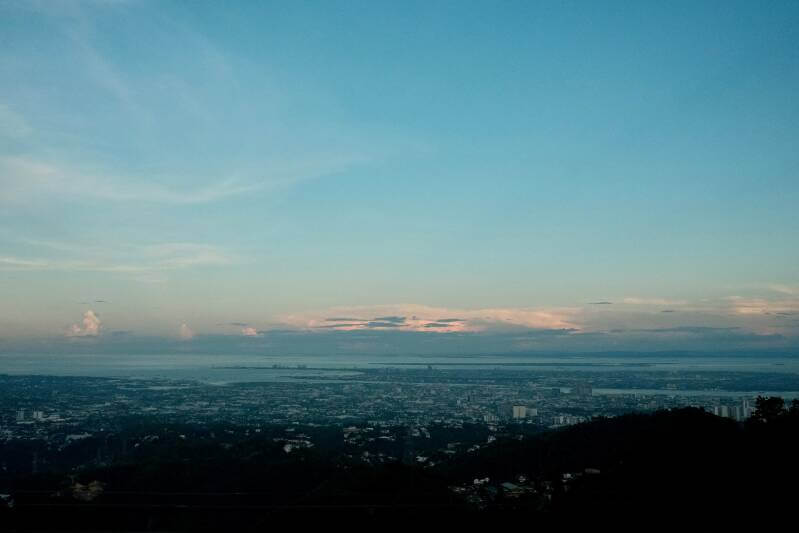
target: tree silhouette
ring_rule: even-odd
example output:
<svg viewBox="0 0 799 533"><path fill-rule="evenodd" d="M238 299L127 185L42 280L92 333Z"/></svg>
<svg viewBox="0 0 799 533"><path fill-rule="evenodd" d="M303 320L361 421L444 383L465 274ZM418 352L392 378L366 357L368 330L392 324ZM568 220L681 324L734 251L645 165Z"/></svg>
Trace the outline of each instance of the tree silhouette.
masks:
<svg viewBox="0 0 799 533"><path fill-rule="evenodd" d="M761 422L772 422L776 420L785 413L785 403L782 397L766 397L758 396L756 400L756 407L752 417L755 420Z"/></svg>

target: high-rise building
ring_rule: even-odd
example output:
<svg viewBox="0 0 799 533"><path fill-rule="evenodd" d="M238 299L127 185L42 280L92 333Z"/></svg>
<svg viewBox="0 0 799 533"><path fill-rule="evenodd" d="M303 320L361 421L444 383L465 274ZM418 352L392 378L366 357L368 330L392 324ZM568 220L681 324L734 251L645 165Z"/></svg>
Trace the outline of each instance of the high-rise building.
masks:
<svg viewBox="0 0 799 533"><path fill-rule="evenodd" d="M749 399L745 398L742 401L743 418L746 419L752 416L753 410L749 402Z"/></svg>

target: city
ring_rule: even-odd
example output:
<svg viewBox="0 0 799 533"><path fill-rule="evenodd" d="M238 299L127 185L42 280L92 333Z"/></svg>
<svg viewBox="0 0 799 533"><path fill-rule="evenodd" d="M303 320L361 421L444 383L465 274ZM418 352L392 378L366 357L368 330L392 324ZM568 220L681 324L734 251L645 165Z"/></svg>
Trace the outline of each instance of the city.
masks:
<svg viewBox="0 0 799 533"><path fill-rule="evenodd" d="M355 370L276 366L249 369L256 376L268 379L270 373L280 373L280 381L216 384L164 378L104 378L0 375L0 480L52 471L79 473L144 457L158 444L198 441L229 449L235 442L250 439L272 443L288 455L313 448L335 453L348 462L372 465L403 463L434 470L507 439L522 439L563 427L622 415L693 407L740 423L752 416L759 391L769 386L789 390L799 389L799 377L791 373L650 371L644 367L636 371L518 370L498 366L492 369L401 366ZM496 498L496 491L518 496L534 494L551 498L555 479L531 481L530 472L518 472L511 480L476 476L473 482L449 488L464 502L480 507ZM560 472L559 484L600 472L591 467L583 472ZM719 389L730 385L753 392L733 394ZM78 482L72 488L85 500L84 486ZM695 394L699 386L705 394Z"/></svg>
<svg viewBox="0 0 799 533"><path fill-rule="evenodd" d="M777 514L795 515L799 478L799 51L799 2L603 0L238 0L0 0L0 532L276 531L318 520L323 528L441 525L449 530L566 527L570 520L632 522L639 529L672 517L757 518L761 530Z"/></svg>

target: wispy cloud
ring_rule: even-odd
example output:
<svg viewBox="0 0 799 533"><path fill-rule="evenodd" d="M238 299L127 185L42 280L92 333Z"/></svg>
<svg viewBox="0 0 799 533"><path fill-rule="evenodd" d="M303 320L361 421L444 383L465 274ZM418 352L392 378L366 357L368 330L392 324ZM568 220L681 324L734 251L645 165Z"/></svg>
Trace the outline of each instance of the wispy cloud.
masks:
<svg viewBox="0 0 799 533"><path fill-rule="evenodd" d="M6 256L4 257L0 257L0 268L1 270L4 266L11 269L38 269L45 268L49 265L46 261L32 260Z"/></svg>
<svg viewBox="0 0 799 533"><path fill-rule="evenodd" d="M367 157L361 154L318 154L307 154L303 160L286 160L282 162L262 162L263 169L256 172L232 171L230 176L206 177L203 183L195 174L190 181L199 185L185 186L161 184L186 180L186 171L163 177L156 183L151 176L123 174L118 171L101 171L75 168L66 163L55 163L39 158L28 156L0 156L0 185L5 193L0 198L0 205L38 203L48 200L61 201L65 198L109 201L116 202L182 205L206 204L257 191L268 191L286 187L301 182L340 172L353 166L368 161Z"/></svg>
<svg viewBox="0 0 799 533"><path fill-rule="evenodd" d="M178 17L168 17L144 4L114 14L120 22L120 39L130 39L124 19L135 14L137 38L130 46L140 45L141 35L148 35L152 42L174 43L175 55L188 64L177 70L171 62L159 60L163 49L151 48L153 55L140 69L130 69L126 61L110 52L103 32L102 17L85 2L45 2L46 8L11 6L9 11L31 11L55 30L51 38L59 44L71 69L72 82L82 88L81 92L113 109L113 122L107 125L105 111L94 115L70 111L75 99L52 97L52 103L63 102L56 112L23 104L26 85L38 89L42 80L19 75L19 91L0 96L0 138L29 139L13 151L0 149L0 206L38 202L88 199L120 203L180 205L206 204L259 191L275 189L333 174L372 160L377 152L366 149L366 141L343 124L300 124L293 115L281 120L297 91L277 93L267 79L255 90L240 79L251 74L253 66L228 55L205 35ZM214 150L232 134L229 128L241 129L242 144L250 146L245 155L230 156L227 150ZM252 137L269 139L268 145L288 136L302 145L288 150L274 146L253 150ZM0 65L23 62L18 56L30 53L30 61L41 61L37 47L23 48L13 55L0 52ZM137 146L136 159L145 166L120 164L130 146ZM56 130L60 140L69 139L67 145L54 144L44 133ZM210 164L193 166L191 162L205 158ZM219 94L226 94L225 106L218 105ZM253 121L254 115L267 115L268 119ZM184 149L183 158L170 156ZM252 101L258 101L258 112L254 112ZM299 124L290 131L284 124ZM327 129L335 134L319 134ZM97 143L104 148L98 154Z"/></svg>
<svg viewBox="0 0 799 533"><path fill-rule="evenodd" d="M49 257L26 257L0 256L0 270L81 271L144 275L155 275L165 272L201 266L221 266L233 264L237 260L233 255L217 247L205 244L191 243L165 243L137 246L112 246L107 249L96 246L84 246L66 243L28 240L24 242L31 247L47 252Z"/></svg>
<svg viewBox="0 0 799 533"><path fill-rule="evenodd" d="M784 295L795 296L799 296L799 285L772 284L768 285L768 287L771 290Z"/></svg>
<svg viewBox="0 0 799 533"><path fill-rule="evenodd" d="M228 56L212 42L178 17L166 17L145 7L134 10L152 41L176 43L176 54L188 54L191 63L179 71L156 60L148 61L141 71L128 68L124 61L109 52L92 10L84 8L86 2L47 2L47 8L32 10L56 30L52 38L59 42L73 70L74 83L115 110L113 126L104 125L105 116L72 115L68 106L58 109L57 119L36 107L18 105L11 92L0 101L0 138L24 139L28 141L12 151L0 149L0 206L38 202L88 199L122 203L180 205L205 204L254 192L286 187L303 181L331 175L375 159L376 150L366 150L367 142L343 124L308 124L288 132L282 120L275 120L295 97L293 93L273 94L264 85L254 94L245 91L240 71L251 72L251 66ZM303 145L291 149L249 150L245 156L228 157L225 151L215 151L209 165L191 165L192 161L206 157L208 150L224 143L230 132L223 126L257 130L240 134L273 140L288 136ZM114 157L115 164L108 164L108 154L123 155L131 144L143 148L135 155L147 169L118 163L128 158ZM42 133L54 130L73 144L55 145ZM260 110L271 118L253 123L252 99L257 98ZM22 76L18 87L42 85L38 78L29 81ZM184 158L165 157L164 153L185 151ZM222 110L217 100L220 93L229 95ZM202 86L192 77L204 73ZM34 62L39 52L27 50ZM238 88L247 93L232 99ZM96 143L103 144L102 153L97 153ZM0 50L0 68L6 56ZM187 143L185 139L194 139L198 144ZM327 129L336 134L319 134ZM119 131L127 132L120 140Z"/></svg>
<svg viewBox="0 0 799 533"><path fill-rule="evenodd" d="M6 204L68 197L96 199L121 202L142 202L172 204L202 204L253 191L264 186L263 182L242 183L232 178L225 178L212 183L190 188L170 188L137 176L122 176L106 173L100 174L68 168L28 157L12 156L0 157L0 184L6 192L0 200Z"/></svg>

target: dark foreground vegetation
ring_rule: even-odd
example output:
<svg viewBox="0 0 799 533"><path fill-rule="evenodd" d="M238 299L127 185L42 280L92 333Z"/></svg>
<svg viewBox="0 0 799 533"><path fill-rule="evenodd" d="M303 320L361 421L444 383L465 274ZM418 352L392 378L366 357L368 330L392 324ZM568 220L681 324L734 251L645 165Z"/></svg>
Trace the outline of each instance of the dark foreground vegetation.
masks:
<svg viewBox="0 0 799 533"><path fill-rule="evenodd" d="M507 435L475 451L453 454L432 466L420 466L414 456L397 451L402 460L371 465L345 454L337 439L341 428L318 428L320 446L288 450L265 431L258 434L226 433L224 438L186 437L187 428L160 428L159 438L150 438L122 459L99 465L29 474L4 472L0 478L0 530L264 530L280 520L343 519L384 522L400 518L443 518L456 520L550 519L559 517L644 514L659 517L679 513L772 514L792 509L796 504L799 469L799 402L787 409L780 398L759 398L755 415L742 424L691 408L601 419L559 430L527 435Z"/></svg>

